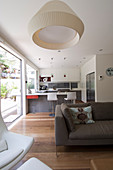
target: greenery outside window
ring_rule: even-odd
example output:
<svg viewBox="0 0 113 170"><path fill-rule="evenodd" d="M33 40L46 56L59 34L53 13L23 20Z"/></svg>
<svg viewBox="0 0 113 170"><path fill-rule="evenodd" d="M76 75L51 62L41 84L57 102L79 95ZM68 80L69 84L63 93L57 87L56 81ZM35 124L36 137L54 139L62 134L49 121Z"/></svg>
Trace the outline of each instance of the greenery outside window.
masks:
<svg viewBox="0 0 113 170"><path fill-rule="evenodd" d="M27 64L26 67L27 83L27 92L28 94L33 93L35 92L36 86L36 70L32 68L32 67Z"/></svg>
<svg viewBox="0 0 113 170"><path fill-rule="evenodd" d="M5 123L6 123L7 126L11 125L15 120L23 114L22 111L22 79L21 75L22 65L22 60L9 51L8 51L2 47L0 47L0 68L1 66L0 80L1 84L0 89L1 96L0 101L1 105L0 106L1 113Z"/></svg>

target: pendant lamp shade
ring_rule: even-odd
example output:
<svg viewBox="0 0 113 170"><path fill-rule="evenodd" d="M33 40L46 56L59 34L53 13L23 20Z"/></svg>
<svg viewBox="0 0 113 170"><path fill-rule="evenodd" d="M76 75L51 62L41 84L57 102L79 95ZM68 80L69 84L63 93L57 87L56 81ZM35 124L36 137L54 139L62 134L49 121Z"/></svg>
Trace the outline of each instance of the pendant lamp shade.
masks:
<svg viewBox="0 0 113 170"><path fill-rule="evenodd" d="M28 27L29 33L32 38L33 42L37 45L44 48L49 49L55 50L64 49L72 46L76 44L80 39L83 33L84 29L84 25L83 23L80 19L73 11L68 5L61 1L57 0L52 0L54 1L50 1L43 6L36 14L31 20Z"/></svg>

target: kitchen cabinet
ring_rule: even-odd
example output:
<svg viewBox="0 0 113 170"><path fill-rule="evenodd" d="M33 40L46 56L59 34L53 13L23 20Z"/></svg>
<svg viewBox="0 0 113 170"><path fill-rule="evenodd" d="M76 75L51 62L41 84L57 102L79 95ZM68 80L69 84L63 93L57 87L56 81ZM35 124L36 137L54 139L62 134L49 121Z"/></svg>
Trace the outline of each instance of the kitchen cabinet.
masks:
<svg viewBox="0 0 113 170"><path fill-rule="evenodd" d="M80 80L80 69L78 68L61 68L57 69L40 69L40 74L43 78L44 76L47 77L51 77L51 82L79 82Z"/></svg>
<svg viewBox="0 0 113 170"><path fill-rule="evenodd" d="M51 77L49 76L50 77L44 76L42 77L41 75L39 78L40 82L51 82Z"/></svg>

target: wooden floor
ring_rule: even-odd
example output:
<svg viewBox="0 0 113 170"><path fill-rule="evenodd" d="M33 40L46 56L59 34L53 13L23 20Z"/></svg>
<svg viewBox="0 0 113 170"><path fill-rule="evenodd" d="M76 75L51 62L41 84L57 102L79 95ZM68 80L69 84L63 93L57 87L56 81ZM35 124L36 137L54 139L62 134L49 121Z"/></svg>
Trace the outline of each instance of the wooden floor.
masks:
<svg viewBox="0 0 113 170"><path fill-rule="evenodd" d="M36 157L37 158L55 170L89 170L90 168L90 161L91 159L102 158L106 158L113 157L113 146L93 146L71 147L59 147L57 148L58 152L58 157L56 157L55 135L54 128L54 118L50 117L49 118L49 113L38 113L34 114L29 114L14 126L10 131L34 137L34 143L28 154L24 157L24 159L17 164L12 170L14 170L22 164L27 160L32 157Z"/></svg>

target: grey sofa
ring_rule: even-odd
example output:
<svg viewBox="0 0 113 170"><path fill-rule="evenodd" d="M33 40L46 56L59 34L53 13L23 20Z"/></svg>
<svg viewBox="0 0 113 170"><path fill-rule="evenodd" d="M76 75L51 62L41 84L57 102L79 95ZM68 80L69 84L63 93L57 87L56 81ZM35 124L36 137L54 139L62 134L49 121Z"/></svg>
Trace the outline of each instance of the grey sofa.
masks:
<svg viewBox="0 0 113 170"><path fill-rule="evenodd" d="M66 105L70 108L71 107L84 107L91 106L93 119L95 122L96 123L88 124L83 124L75 125L75 129L71 131L69 127L68 126L66 119L64 117L61 107L61 105L57 105L56 107L55 114L55 138L56 146L60 146L77 145L104 145L113 144L113 102L108 102L102 103L96 102L94 103L72 104Z"/></svg>

